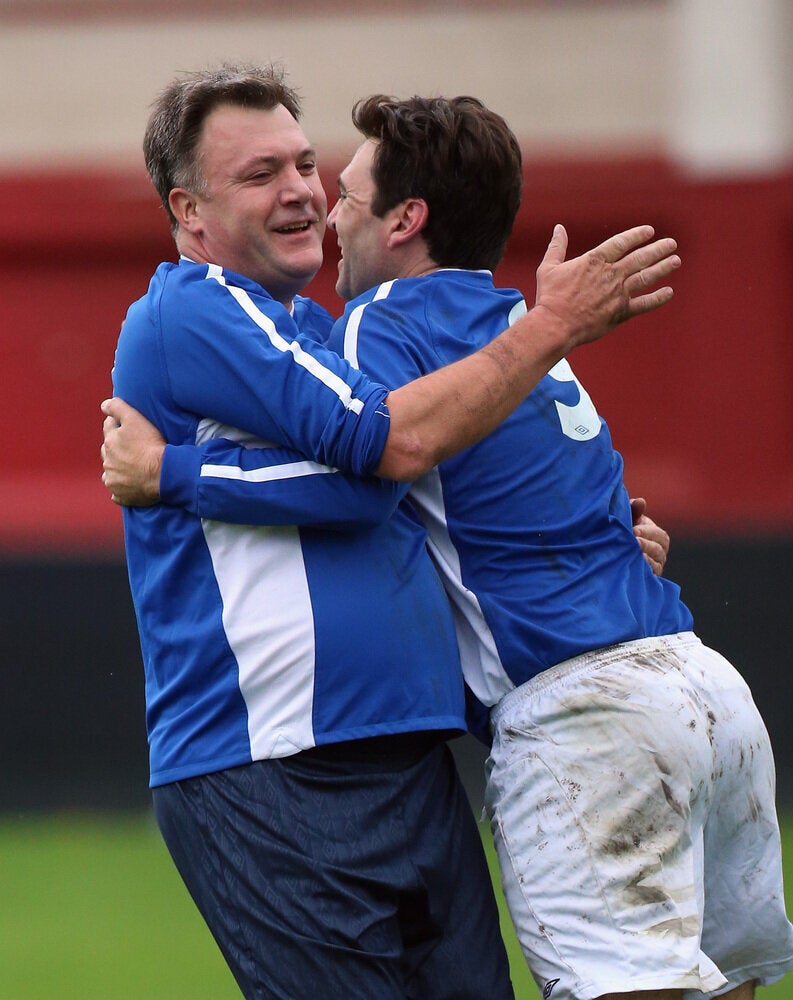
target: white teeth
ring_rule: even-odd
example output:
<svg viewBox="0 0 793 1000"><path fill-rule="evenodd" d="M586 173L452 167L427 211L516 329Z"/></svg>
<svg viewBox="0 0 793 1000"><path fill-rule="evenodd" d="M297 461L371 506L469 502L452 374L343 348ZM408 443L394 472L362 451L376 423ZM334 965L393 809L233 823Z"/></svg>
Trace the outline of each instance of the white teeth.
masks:
<svg viewBox="0 0 793 1000"><path fill-rule="evenodd" d="M283 232L303 231L309 228L309 224L306 222L290 225L281 227L276 231Z"/></svg>

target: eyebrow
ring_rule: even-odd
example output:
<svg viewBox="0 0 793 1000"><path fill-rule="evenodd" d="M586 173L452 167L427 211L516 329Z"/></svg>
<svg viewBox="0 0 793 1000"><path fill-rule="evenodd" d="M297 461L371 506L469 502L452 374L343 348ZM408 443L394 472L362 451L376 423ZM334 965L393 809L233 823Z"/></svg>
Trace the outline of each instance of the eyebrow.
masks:
<svg viewBox="0 0 793 1000"><path fill-rule="evenodd" d="M284 162L290 161L292 157L273 154L271 155L256 155L242 165L242 170L246 171L260 165L276 166ZM306 147L298 152L294 159L296 162L307 158L316 159L316 149L313 147Z"/></svg>

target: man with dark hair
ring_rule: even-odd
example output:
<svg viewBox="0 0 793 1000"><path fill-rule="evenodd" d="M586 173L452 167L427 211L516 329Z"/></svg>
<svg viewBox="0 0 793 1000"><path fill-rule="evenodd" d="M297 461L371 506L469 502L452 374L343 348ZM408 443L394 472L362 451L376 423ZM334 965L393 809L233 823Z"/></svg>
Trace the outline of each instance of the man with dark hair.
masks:
<svg viewBox="0 0 793 1000"><path fill-rule="evenodd" d="M372 214L379 217L407 197L406 192L423 192L422 197L432 200L432 209L422 230L430 257L447 267L495 270L503 256L522 197L522 154L518 141L501 116L485 107L478 99L468 96L408 103L390 102L382 95L374 95L354 105L352 122L363 137L378 138L377 158L377 183L372 203ZM386 118L382 112L387 105L394 113ZM432 142L425 144L426 136L431 132Z"/></svg>
<svg viewBox="0 0 793 1000"><path fill-rule="evenodd" d="M743 680L725 659L699 642L676 585L651 573L634 542L620 456L613 450L608 430L566 361L559 361L513 414L483 442L450 458L411 487L409 497L428 530L430 547L456 612L464 675L474 697L487 711L492 736L486 797L512 917L536 980L549 995L581 999L641 991L665 996L691 989L747 997L793 968L793 930L785 914L773 760L766 730ZM518 292L493 287L486 247L506 245L521 163L508 125L471 98L395 101L378 94L357 105L352 118L365 140L339 180L340 198L329 217L342 251L337 289L351 300L328 342L369 373L395 386L477 349L525 308ZM473 229L482 254L460 271L459 248ZM503 215L485 210L504 190Z"/></svg>
<svg viewBox="0 0 793 1000"><path fill-rule="evenodd" d="M539 272L538 306L477 356L391 392L316 343L330 330L330 317L298 294L319 267L326 206L313 154L277 73L227 66L217 73L191 75L166 90L155 107L145 139L147 160L171 219L181 263L160 265L145 296L131 307L119 338L114 371L115 392L148 416L172 445L207 445L220 438L262 447L281 487L298 484L276 529L217 523L175 503L125 510L127 557L145 664L153 794L157 818L174 859L246 996L506 997L512 993L477 831L444 741L464 728L464 696L450 611L413 516L388 483L370 482L369 527L348 530L296 529L301 477L336 476L337 468L409 479L490 431L572 346L601 335L617 322L667 302L671 290L645 291L678 267L673 240L652 243L648 226L619 235L582 259L564 262L565 233L558 229ZM109 424L132 421L129 409L118 401L104 404ZM230 473L244 493L263 479L237 466Z"/></svg>

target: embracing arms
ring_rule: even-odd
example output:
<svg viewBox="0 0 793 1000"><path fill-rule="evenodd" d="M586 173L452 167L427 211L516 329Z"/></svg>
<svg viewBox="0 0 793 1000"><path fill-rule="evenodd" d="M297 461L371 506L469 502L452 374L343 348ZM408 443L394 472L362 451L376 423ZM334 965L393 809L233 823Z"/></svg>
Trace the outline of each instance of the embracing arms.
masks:
<svg viewBox="0 0 793 1000"><path fill-rule="evenodd" d="M673 292L667 285L650 292L646 290L670 275L680 264L673 239L651 241L655 232L648 226L640 226L616 235L582 256L566 261L567 233L558 225L537 273L536 306L485 347L469 356L388 393L389 431L377 471L381 477L410 482L451 455L488 435L521 401L550 369L577 345L596 340L627 319L651 311L669 301ZM103 402L106 435L119 425L122 411L118 400Z"/></svg>

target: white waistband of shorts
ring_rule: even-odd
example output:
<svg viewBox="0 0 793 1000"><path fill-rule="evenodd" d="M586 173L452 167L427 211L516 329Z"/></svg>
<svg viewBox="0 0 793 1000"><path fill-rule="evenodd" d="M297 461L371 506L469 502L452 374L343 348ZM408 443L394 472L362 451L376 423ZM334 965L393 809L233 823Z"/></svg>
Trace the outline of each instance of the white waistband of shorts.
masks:
<svg viewBox="0 0 793 1000"><path fill-rule="evenodd" d="M692 645L700 645L701 641L694 632L688 631L668 635L649 637L629 641L593 650L561 662L542 671L503 697L500 702L491 709L490 721L492 727L519 702L540 693L563 679L568 680L578 674L603 667L646 650L676 650Z"/></svg>

